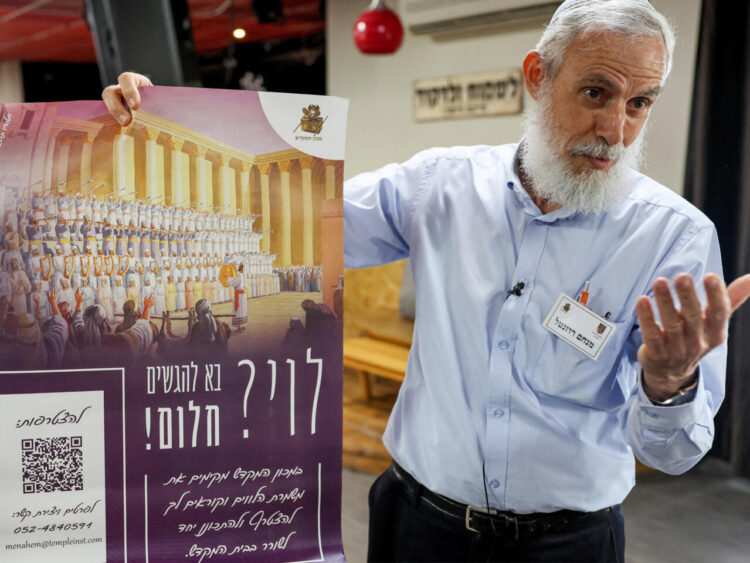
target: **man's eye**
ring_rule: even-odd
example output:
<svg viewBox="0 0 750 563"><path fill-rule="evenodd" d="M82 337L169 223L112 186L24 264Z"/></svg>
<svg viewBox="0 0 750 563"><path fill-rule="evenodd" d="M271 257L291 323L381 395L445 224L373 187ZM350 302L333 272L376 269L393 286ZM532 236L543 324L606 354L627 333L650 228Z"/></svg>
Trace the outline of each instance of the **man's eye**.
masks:
<svg viewBox="0 0 750 563"><path fill-rule="evenodd" d="M649 100L645 98L638 98L632 101L632 105L635 109L639 110L646 109L650 104Z"/></svg>
<svg viewBox="0 0 750 563"><path fill-rule="evenodd" d="M585 90L585 95L589 98L593 100L597 100L601 98L601 92L599 89L593 88L589 88Z"/></svg>

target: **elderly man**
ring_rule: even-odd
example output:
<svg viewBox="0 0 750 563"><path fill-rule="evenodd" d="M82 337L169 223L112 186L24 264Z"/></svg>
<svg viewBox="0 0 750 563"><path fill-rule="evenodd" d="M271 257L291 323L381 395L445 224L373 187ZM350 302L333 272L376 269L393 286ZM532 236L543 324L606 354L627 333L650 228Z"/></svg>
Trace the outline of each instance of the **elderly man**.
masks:
<svg viewBox="0 0 750 563"><path fill-rule="evenodd" d="M633 452L646 464L672 474L688 470L711 448L714 415L723 399L727 319L750 292L750 275L724 287L715 227L703 214L671 191L635 171L645 123L670 70L675 37L667 21L645 0L568 0L559 7L536 46L523 60L524 83L534 103L528 114L525 137L516 145L425 150L408 161L355 177L344 186L345 260L348 267L366 267L410 257L417 296L415 333L405 379L383 439L395 462L371 488L370 560L409 560L624 561L624 525L619 505L635 483ZM144 76L126 73L102 94L113 115L125 126L131 118L122 98L135 110L141 101L136 87L151 84Z"/></svg>

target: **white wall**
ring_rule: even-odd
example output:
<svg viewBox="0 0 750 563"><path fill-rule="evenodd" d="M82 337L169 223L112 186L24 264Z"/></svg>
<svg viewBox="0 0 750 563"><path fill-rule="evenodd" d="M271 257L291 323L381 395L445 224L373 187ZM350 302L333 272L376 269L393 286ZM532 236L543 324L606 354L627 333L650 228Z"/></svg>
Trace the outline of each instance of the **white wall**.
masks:
<svg viewBox="0 0 750 563"><path fill-rule="evenodd" d="M14 60L0 60L0 103L18 103L24 101L23 82L20 61Z"/></svg>
<svg viewBox="0 0 750 563"><path fill-rule="evenodd" d="M411 111L412 81L416 79L487 70L520 67L524 56L535 44L541 34L542 22L532 22L511 29L473 30L458 37L415 36L406 30L402 47L396 54L388 56L366 56L359 53L353 44L351 31L355 20L368 4L367 0L327 0L327 32L328 94L350 98L345 177L349 177L394 161L403 161L419 150L432 146L483 144L498 144L517 141L522 133L521 116L512 116L446 121L418 124L413 121ZM644 172L681 193L684 173L695 57L700 13L700 0L652 0L653 4L677 25L678 37L673 70L662 95L652 112ZM390 0L389 5L397 8L397 2Z"/></svg>

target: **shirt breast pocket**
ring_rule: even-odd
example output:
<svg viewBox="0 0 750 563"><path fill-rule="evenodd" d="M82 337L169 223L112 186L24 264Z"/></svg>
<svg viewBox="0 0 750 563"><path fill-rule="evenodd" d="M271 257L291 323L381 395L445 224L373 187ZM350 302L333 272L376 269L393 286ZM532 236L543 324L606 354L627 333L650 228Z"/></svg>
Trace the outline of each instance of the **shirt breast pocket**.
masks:
<svg viewBox="0 0 750 563"><path fill-rule="evenodd" d="M616 327L612 337L595 360L553 334L548 333L542 346L538 361L529 384L536 392L550 397L593 408L609 409L621 406L628 399L634 380L634 373L624 351L628 336L633 326L633 321L629 319L621 322L611 322Z"/></svg>

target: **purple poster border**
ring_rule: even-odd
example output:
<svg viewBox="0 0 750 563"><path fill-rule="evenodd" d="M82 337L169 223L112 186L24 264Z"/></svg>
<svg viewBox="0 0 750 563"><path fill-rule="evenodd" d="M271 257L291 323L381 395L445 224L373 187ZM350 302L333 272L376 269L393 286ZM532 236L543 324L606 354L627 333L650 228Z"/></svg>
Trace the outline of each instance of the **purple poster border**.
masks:
<svg viewBox="0 0 750 563"><path fill-rule="evenodd" d="M82 370L71 369L26 371L0 371L0 394L21 394L99 391L104 392L105 478L106 518L106 540L107 562L127 561L127 506L125 486L126 479L125 446L126 441L125 406L125 368L112 368L94 368Z"/></svg>

